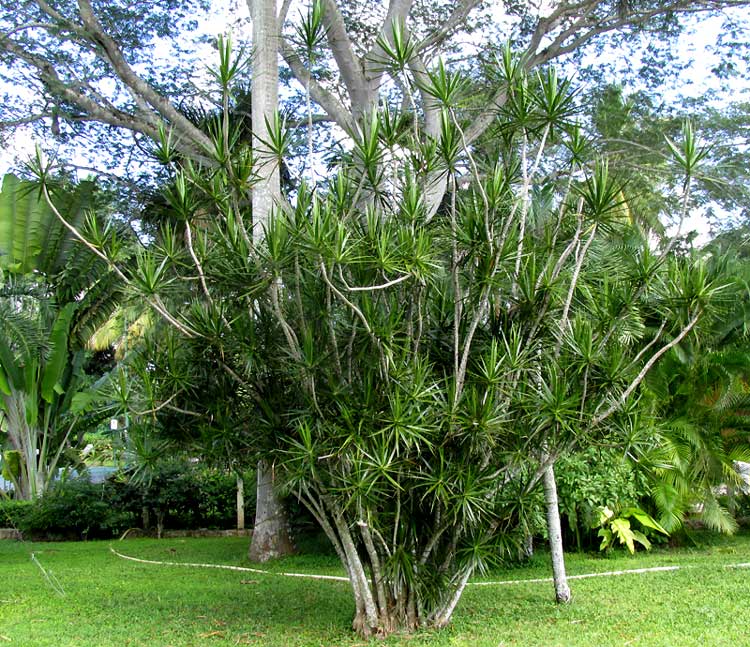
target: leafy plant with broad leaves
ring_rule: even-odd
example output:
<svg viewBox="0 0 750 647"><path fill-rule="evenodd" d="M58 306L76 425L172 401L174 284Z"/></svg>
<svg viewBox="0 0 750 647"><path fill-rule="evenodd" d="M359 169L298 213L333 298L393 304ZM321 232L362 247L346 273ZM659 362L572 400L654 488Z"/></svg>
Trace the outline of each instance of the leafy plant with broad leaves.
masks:
<svg viewBox="0 0 750 647"><path fill-rule="evenodd" d="M0 265L4 279L0 287L0 428L6 452L5 471L14 483L18 498L33 498L44 492L56 475L58 467L77 459L71 449L82 437L83 432L98 422L103 415L85 406L91 400L86 394L92 386L93 378L86 373L87 361L86 341L113 311L120 297L122 286L114 280L105 263L74 238L67 226L85 228L91 223L102 222L89 211L97 206L91 183L51 191L49 203L42 199L33 183L6 176L0 196Z"/></svg>
<svg viewBox="0 0 750 647"><path fill-rule="evenodd" d="M644 531L652 530L667 536L667 531L663 528L647 513L640 508L630 507L615 511L606 506L600 509L598 523L599 528L598 536L602 538L600 550L609 552L615 546L616 542L627 547L630 553L634 555L637 543L647 550L651 549L651 543ZM633 527L633 521L637 521L644 530L639 530Z"/></svg>
<svg viewBox="0 0 750 647"><path fill-rule="evenodd" d="M637 505L648 493L648 475L635 467L622 449L591 447L561 457L557 462L555 471L561 516L567 520L570 540L567 545L574 545L579 552L588 548L598 541L592 529L598 527L596 523L602 507L614 508L618 505Z"/></svg>

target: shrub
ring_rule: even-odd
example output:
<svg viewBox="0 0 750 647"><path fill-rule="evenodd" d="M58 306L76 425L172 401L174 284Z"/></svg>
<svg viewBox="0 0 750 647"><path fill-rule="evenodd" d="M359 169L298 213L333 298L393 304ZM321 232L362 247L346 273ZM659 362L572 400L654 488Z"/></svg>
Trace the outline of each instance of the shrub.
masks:
<svg viewBox="0 0 750 647"><path fill-rule="evenodd" d="M199 528L224 529L236 527L236 480L234 475L175 462L160 465L151 475L151 479L140 482L129 480L127 473L118 473L102 484L93 484L81 477L55 483L47 493L33 501L0 500L0 526L7 525L21 530L25 536L37 539L79 539L112 538L133 527L156 528L158 532L164 529L195 529ZM255 507L254 488L245 487L246 519L251 522ZM246 484L254 484L254 473L245 475Z"/></svg>
<svg viewBox="0 0 750 647"><path fill-rule="evenodd" d="M83 479L71 479L56 484L44 495L33 501L18 521L17 526L27 537L45 539L86 539L111 537L134 524L131 512L114 507L108 497L106 484L92 484Z"/></svg>
<svg viewBox="0 0 750 647"><path fill-rule="evenodd" d="M155 527L159 533L164 529L194 529L198 528L223 529L236 527L236 478L233 474L194 466L179 462L159 463L151 469L147 478L132 479L128 473L117 475L109 484L113 505L128 511L138 519L136 525L150 528ZM254 473L245 474L245 509L246 519L252 519L255 505L254 488L246 486L254 483Z"/></svg>
<svg viewBox="0 0 750 647"><path fill-rule="evenodd" d="M197 521L200 527L215 528L233 528L236 523L236 476L213 470L197 470L195 476L196 482L199 492L197 510ZM255 472L248 472L243 477L245 485L244 489L246 520L248 524L252 523L252 515L255 509Z"/></svg>
<svg viewBox="0 0 750 647"><path fill-rule="evenodd" d="M619 452L608 449L588 448L590 449L561 458L555 468L561 516L565 517L570 532L568 545L573 544L580 550L591 548L598 548L599 541L594 528L598 527L599 511L606 507L613 509L630 506L638 506L639 502L647 495L647 488L643 476L635 470L627 459Z"/></svg>
<svg viewBox="0 0 750 647"><path fill-rule="evenodd" d="M19 529L23 523L25 517L30 513L33 503L30 501L17 500L8 498L0 498L0 527L7 527Z"/></svg>

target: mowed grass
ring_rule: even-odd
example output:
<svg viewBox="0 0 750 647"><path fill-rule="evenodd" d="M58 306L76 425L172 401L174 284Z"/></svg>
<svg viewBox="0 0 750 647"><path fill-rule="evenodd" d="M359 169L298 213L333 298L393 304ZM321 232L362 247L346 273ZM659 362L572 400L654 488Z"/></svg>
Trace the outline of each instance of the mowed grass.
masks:
<svg viewBox="0 0 750 647"><path fill-rule="evenodd" d="M273 647L354 646L368 645L349 630L353 607L347 583L218 570L149 565L123 560L110 553L110 545L125 554L160 561L205 562L246 566L247 538L136 540L118 542L36 543L0 542L0 645L31 647L81 647L134 646L162 647L252 645ZM564 607L553 604L551 583L469 586L448 629L371 641L374 646L564 646L645 645L649 647L750 645L750 568L727 568L731 564L750 562L750 534L744 533L731 539L699 534L697 546L687 549L654 551L632 557L619 552L608 558L591 555L569 555L567 561L570 574L673 565L682 566L680 571L573 580L574 602ZM304 554L269 565L271 570L329 574L342 573L333 556ZM484 580L513 580L548 576L547 556L540 553L526 566L494 572ZM33 551L39 562L65 590L60 596L31 557Z"/></svg>

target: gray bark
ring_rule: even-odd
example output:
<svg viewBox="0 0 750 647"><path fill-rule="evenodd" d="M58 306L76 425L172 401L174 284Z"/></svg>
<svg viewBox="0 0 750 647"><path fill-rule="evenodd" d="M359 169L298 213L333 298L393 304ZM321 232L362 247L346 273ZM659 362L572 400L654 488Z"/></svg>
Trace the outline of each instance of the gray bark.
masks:
<svg viewBox="0 0 750 647"><path fill-rule="evenodd" d="M275 488L274 469L267 461L262 460L258 462L257 473L257 497L255 523L249 553L249 559L258 562L263 562L293 553L294 549L289 536L285 510Z"/></svg>
<svg viewBox="0 0 750 647"><path fill-rule="evenodd" d="M448 625L452 617L453 613L473 571L469 568L461 577L453 594L446 603L444 607L434 621L434 626L437 628L443 628Z"/></svg>
<svg viewBox="0 0 750 647"><path fill-rule="evenodd" d="M521 557L526 558L531 558L534 554L534 544L533 539L534 539L532 534L525 534L521 548Z"/></svg>
<svg viewBox="0 0 750 647"><path fill-rule="evenodd" d="M278 53L280 46L276 13L276 0L248 0L253 24L252 89L252 115L253 149L255 154L258 179L252 190L253 236L256 241L263 238L263 228L268 221L275 206L280 200L280 175L277 161L262 140L267 138L267 124L273 124L278 108Z"/></svg>
<svg viewBox="0 0 750 647"><path fill-rule="evenodd" d="M273 124L278 106L278 58L279 44L276 0L248 0L253 24L252 93L252 119L253 141L258 179L252 190L253 237L256 242L262 240L264 227L271 216L274 207L280 200L280 178L278 164L261 140L266 138L267 124ZM284 506L276 491L273 466L264 460L260 460L257 467L257 489L255 522L249 556L252 561L266 561L294 552L288 532L288 524Z"/></svg>
<svg viewBox="0 0 750 647"><path fill-rule="evenodd" d="M548 530L556 601L560 603L568 603L571 599L571 592L567 580L564 557L561 526L556 485L553 465L551 461L544 473L543 481L545 497L547 526Z"/></svg>
<svg viewBox="0 0 750 647"><path fill-rule="evenodd" d="M325 23L327 40L347 91L351 102L351 111L355 122L359 120L373 104L377 103L377 93L373 93L362 68L362 63L356 55L337 4L334 0L324 0L324 8L323 19Z"/></svg>

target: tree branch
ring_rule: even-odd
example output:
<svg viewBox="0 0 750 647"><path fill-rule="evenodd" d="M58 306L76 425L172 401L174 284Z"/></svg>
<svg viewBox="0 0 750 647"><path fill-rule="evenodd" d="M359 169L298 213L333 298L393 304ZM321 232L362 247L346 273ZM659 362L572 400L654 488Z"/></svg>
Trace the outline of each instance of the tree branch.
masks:
<svg viewBox="0 0 750 647"><path fill-rule="evenodd" d="M345 23L335 0L323 0L324 9L323 15L328 43L350 97L353 115L355 120L369 108L372 100L361 62L354 52L353 46L346 30Z"/></svg>
<svg viewBox="0 0 750 647"><path fill-rule="evenodd" d="M296 78L304 87L308 87L312 98L326 113L332 119L342 128L348 132L353 132L355 123L350 112L332 93L327 90L316 80L312 77L310 72L304 65L298 54L294 50L289 42L281 37L281 52L282 56Z"/></svg>
<svg viewBox="0 0 750 647"><path fill-rule="evenodd" d="M432 48L439 47L450 35L456 28L465 23L471 11L482 4L482 0L462 0L454 7L453 11L446 21L418 44L417 51L422 52Z"/></svg>
<svg viewBox="0 0 750 647"><path fill-rule="evenodd" d="M632 12L628 14L613 13L607 16L602 16L593 11L599 6L605 4L600 0L587 0L577 3L562 2L549 16L539 19L528 47L525 52L527 59L525 67L529 70L576 50L593 41L597 36L623 28L640 26L654 18L672 13L698 13L716 11L729 7L741 7L750 5L750 0L737 0L733 1L707 0L700 2L689 0L680 0L658 3L657 7L641 13ZM469 145L486 130L494 118L498 107L504 105L506 98L506 88L499 88L487 103L489 107L477 116L466 131ZM565 19L581 15L585 13L585 20L574 21L576 28L564 27L565 38L560 41L560 33L555 36L552 44L540 52L536 51L545 37L549 37L564 24ZM563 41L573 38L566 46Z"/></svg>
<svg viewBox="0 0 750 647"><path fill-rule="evenodd" d="M364 58L365 62L365 71L371 95L376 95L381 82L383 74L387 66L388 57L380 44L381 38L392 45L393 37L392 30L394 23L405 24L414 0L390 0L388 11L379 32L379 36Z"/></svg>
<svg viewBox="0 0 750 647"><path fill-rule="evenodd" d="M122 80L124 84L141 97L166 120L174 127L178 134L204 149L211 149L211 139L197 128L183 115L163 96L136 74L125 59L118 45L105 31L96 17L89 0L78 0L79 12L83 23L93 42L99 46L104 59L109 62L117 76Z"/></svg>
<svg viewBox="0 0 750 647"><path fill-rule="evenodd" d="M682 341L696 324L703 311L699 308L687 325L675 338L660 349L649 359L636 377L615 402L603 413L594 418L588 428L595 427L622 407L629 397L642 381L656 362L666 353Z"/></svg>

